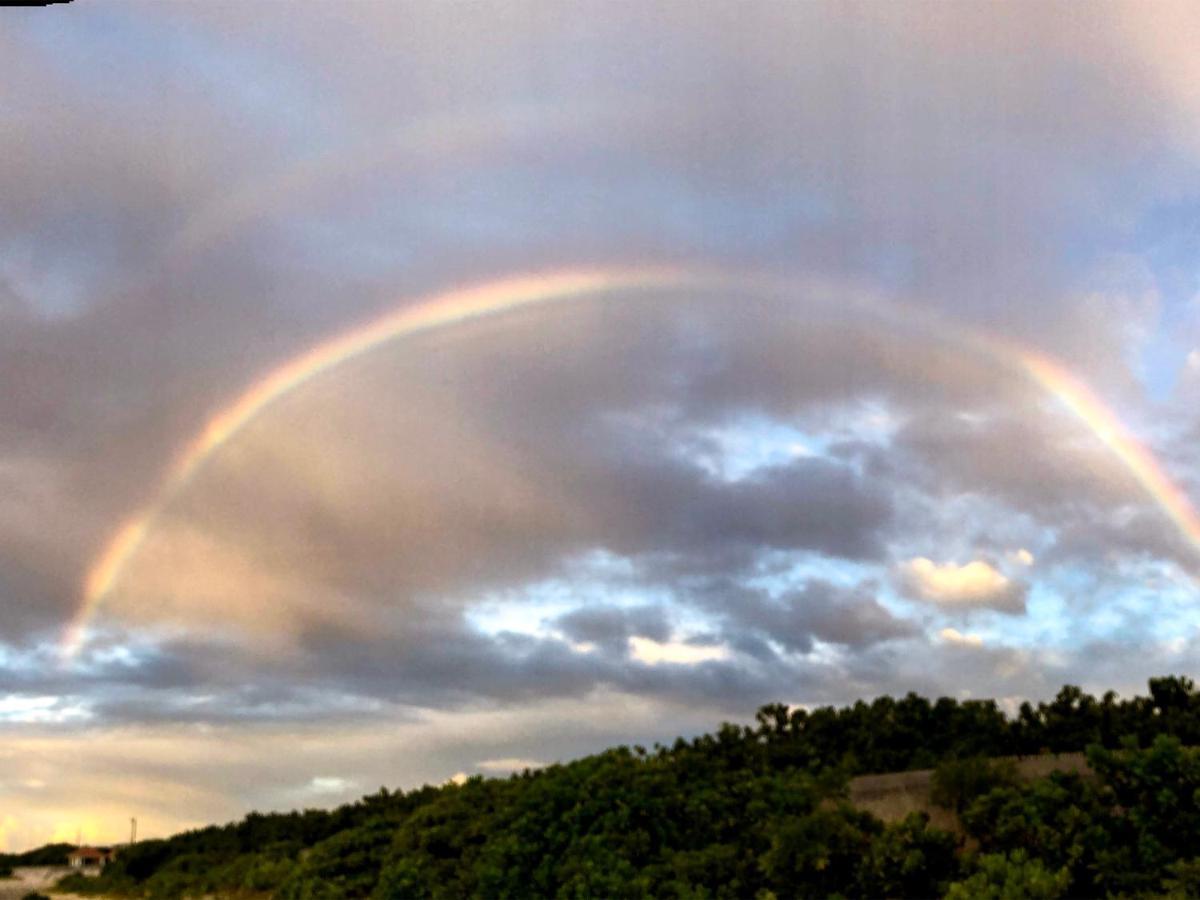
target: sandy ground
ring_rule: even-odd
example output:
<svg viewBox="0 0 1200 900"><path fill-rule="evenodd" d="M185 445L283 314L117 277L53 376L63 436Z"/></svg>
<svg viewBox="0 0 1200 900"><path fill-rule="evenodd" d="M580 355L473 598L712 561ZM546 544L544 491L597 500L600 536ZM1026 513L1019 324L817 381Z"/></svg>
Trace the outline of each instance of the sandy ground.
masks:
<svg viewBox="0 0 1200 900"><path fill-rule="evenodd" d="M15 869L13 879L0 879L0 900L18 900L30 892L49 894L49 890L58 880L71 871L68 867L30 867ZM56 893L52 896L57 900L83 900L77 895Z"/></svg>

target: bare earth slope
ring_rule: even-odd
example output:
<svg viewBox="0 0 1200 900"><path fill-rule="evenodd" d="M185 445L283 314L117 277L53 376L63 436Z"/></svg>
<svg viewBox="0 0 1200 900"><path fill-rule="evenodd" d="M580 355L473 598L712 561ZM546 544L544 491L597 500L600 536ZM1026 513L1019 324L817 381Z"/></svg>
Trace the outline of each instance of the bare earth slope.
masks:
<svg viewBox="0 0 1200 900"><path fill-rule="evenodd" d="M856 807L870 812L887 823L902 819L911 812L922 811L928 813L932 824L957 833L961 830L955 813L933 804L930 798L932 771L928 769L886 774L860 776L850 780L849 791L850 800ZM1090 774L1084 754L1079 753L1061 754L1013 758L1020 776L1026 780L1033 780L1057 771Z"/></svg>

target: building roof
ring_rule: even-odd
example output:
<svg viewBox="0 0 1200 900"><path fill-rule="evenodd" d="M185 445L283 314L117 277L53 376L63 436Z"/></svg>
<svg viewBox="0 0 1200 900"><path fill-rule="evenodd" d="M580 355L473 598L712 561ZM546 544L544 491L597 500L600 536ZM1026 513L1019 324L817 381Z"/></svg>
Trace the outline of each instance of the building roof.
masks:
<svg viewBox="0 0 1200 900"><path fill-rule="evenodd" d="M71 857L89 859L104 859L109 857L113 851L109 848L80 847L71 851L67 856Z"/></svg>

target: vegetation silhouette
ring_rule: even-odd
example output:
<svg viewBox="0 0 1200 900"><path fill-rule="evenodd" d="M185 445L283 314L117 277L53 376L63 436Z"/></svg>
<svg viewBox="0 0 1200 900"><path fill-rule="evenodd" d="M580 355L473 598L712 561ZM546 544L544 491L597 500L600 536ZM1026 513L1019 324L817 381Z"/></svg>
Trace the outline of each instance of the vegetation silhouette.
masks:
<svg viewBox="0 0 1200 900"><path fill-rule="evenodd" d="M1012 898L1200 896L1200 748L1200 696L1189 678L1152 678L1148 696L1122 700L1111 692L1098 699L1068 685L1050 703L1024 704L1011 719L992 701L883 697L844 708L794 709L780 703L761 708L752 726L725 724L714 733L652 749L619 747L580 760L498 779L471 778L464 783L374 794L335 810L249 815L239 822L144 842L126 850L98 877L71 876L61 886L77 893L166 898L189 896L274 896L291 900L330 898L676 898L893 897ZM937 801L957 812L956 831L934 828L924 812L886 823L849 803L848 780L857 774L935 768L931 787ZM1090 770L1023 780L1007 757L1086 750Z"/></svg>
<svg viewBox="0 0 1200 900"><path fill-rule="evenodd" d="M9 877L13 868L24 867L60 866L66 864L68 853L75 847L68 843L53 843L24 853L16 854L0 854L0 877Z"/></svg>

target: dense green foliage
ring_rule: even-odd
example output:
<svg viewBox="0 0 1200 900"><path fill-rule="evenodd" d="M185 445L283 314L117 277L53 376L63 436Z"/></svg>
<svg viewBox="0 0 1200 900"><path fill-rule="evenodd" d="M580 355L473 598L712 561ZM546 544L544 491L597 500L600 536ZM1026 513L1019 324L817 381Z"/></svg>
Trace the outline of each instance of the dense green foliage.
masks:
<svg viewBox="0 0 1200 900"><path fill-rule="evenodd" d="M724 725L717 733L655 749L622 748L503 780L475 778L464 783L403 793L384 790L338 810L251 816L240 822L127 848L99 879L70 878L72 890L158 897L243 894L310 900L325 898L591 897L760 898L807 896L926 897L1200 896L1200 856L1192 838L1200 832L1200 751L1185 746L1200 742L1200 697L1188 679L1153 679L1149 696L1120 702L1112 693L1098 700L1067 686L1052 703L1025 706L1010 720L991 702L884 698L843 709L791 710L779 704L761 709L755 726ZM934 829L922 813L887 825L847 802L846 778L856 773L936 766L932 789L941 802L961 815L961 834ZM1093 775L1061 774L1023 783L1012 766L986 757L1086 748Z"/></svg>
<svg viewBox="0 0 1200 900"><path fill-rule="evenodd" d="M1018 787L999 788L975 799L963 817L968 830L988 852L1012 853L1021 848L1053 869L1067 872L1072 895L1103 896L1110 894L1128 896L1156 895L1171 889L1192 897L1200 883L1200 853L1194 839L1200 824L1200 749L1183 747L1178 738L1160 734L1148 749L1112 751L1094 745L1087 754L1096 778L1059 774Z"/></svg>

